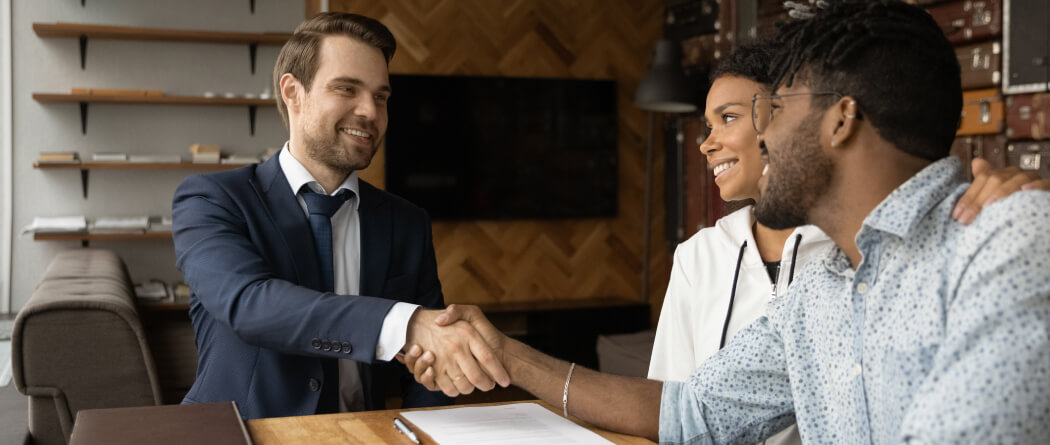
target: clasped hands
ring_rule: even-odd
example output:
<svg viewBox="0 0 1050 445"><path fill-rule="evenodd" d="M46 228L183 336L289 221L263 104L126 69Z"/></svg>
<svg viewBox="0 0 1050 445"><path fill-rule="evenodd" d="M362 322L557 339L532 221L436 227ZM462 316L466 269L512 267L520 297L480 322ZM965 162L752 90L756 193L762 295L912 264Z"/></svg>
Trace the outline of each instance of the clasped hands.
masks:
<svg viewBox="0 0 1050 445"><path fill-rule="evenodd" d="M417 381L432 391L441 391L449 397L470 393L476 388L485 391L493 389L496 383L505 388L510 385L511 379L503 364L504 347L507 337L492 325L477 307L452 304L445 311L420 309L410 319L406 341L406 352L396 358L407 367Z"/></svg>

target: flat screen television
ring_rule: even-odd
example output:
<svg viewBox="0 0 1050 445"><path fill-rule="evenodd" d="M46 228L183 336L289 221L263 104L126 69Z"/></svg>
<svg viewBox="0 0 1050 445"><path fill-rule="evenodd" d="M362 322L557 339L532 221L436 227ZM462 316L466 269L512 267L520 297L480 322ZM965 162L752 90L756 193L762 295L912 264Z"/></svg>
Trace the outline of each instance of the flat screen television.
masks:
<svg viewBox="0 0 1050 445"><path fill-rule="evenodd" d="M390 76L393 93L388 105L389 121L386 144L386 189L426 209L434 220L485 220L612 217L617 216L618 146L616 87L614 80L403 75Z"/></svg>

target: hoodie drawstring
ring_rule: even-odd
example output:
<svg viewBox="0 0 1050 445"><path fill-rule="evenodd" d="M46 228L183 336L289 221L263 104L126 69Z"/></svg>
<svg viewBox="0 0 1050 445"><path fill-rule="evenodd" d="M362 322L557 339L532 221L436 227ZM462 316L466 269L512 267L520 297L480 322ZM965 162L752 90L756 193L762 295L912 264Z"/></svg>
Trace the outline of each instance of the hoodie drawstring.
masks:
<svg viewBox="0 0 1050 445"><path fill-rule="evenodd" d="M721 350L725 345L727 334L729 321L730 321L735 298L735 294L741 265L747 242L745 240L740 248L733 281L727 314L724 323L719 346Z"/></svg>
<svg viewBox="0 0 1050 445"><path fill-rule="evenodd" d="M720 340L719 349L724 347L727 339L728 327L730 321L735 300L735 294L737 289L738 279L744 253L748 242L744 241L741 246L739 252L730 296L729 305L724 323ZM802 235L797 233L793 249L791 264L789 271L789 287L793 280L794 272L797 258L798 250L802 240Z"/></svg>

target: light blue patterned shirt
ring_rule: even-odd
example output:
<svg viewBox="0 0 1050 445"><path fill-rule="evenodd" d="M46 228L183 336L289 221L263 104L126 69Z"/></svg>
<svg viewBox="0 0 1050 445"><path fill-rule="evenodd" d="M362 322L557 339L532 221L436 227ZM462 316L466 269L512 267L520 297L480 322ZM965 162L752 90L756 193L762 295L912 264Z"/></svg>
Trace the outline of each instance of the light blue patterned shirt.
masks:
<svg viewBox="0 0 1050 445"><path fill-rule="evenodd" d="M755 443L795 421L806 443L864 444L911 443L1050 443L1050 192L1019 192L990 206L968 227L950 219L951 209L966 188L958 159L952 157L933 163L894 191L866 219L855 240L864 258L855 271L838 247L808 263L786 296L771 304L770 313L736 335L728 346L702 365L688 381L664 383L660 416L661 443Z"/></svg>

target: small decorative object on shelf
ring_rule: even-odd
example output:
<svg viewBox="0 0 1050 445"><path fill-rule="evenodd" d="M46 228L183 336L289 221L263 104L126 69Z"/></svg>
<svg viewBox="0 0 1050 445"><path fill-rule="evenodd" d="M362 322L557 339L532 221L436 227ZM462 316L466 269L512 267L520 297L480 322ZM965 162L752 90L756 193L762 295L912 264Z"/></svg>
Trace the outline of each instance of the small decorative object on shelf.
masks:
<svg viewBox="0 0 1050 445"><path fill-rule="evenodd" d="M99 217L92 221L88 225L88 233L95 234L126 233L144 233L149 227L150 223L148 215L138 217Z"/></svg>
<svg viewBox="0 0 1050 445"><path fill-rule="evenodd" d="M106 152L108 153L96 153L92 154L92 162L128 162L128 157L127 153Z"/></svg>
<svg viewBox="0 0 1050 445"><path fill-rule="evenodd" d="M132 163L182 163L182 156L177 154L130 154L128 160Z"/></svg>
<svg viewBox="0 0 1050 445"><path fill-rule="evenodd" d="M85 232L87 228L87 221L85 216L81 215L75 216L47 217L34 217L33 222L21 230L23 235L27 233L42 234L57 234L80 233Z"/></svg>

